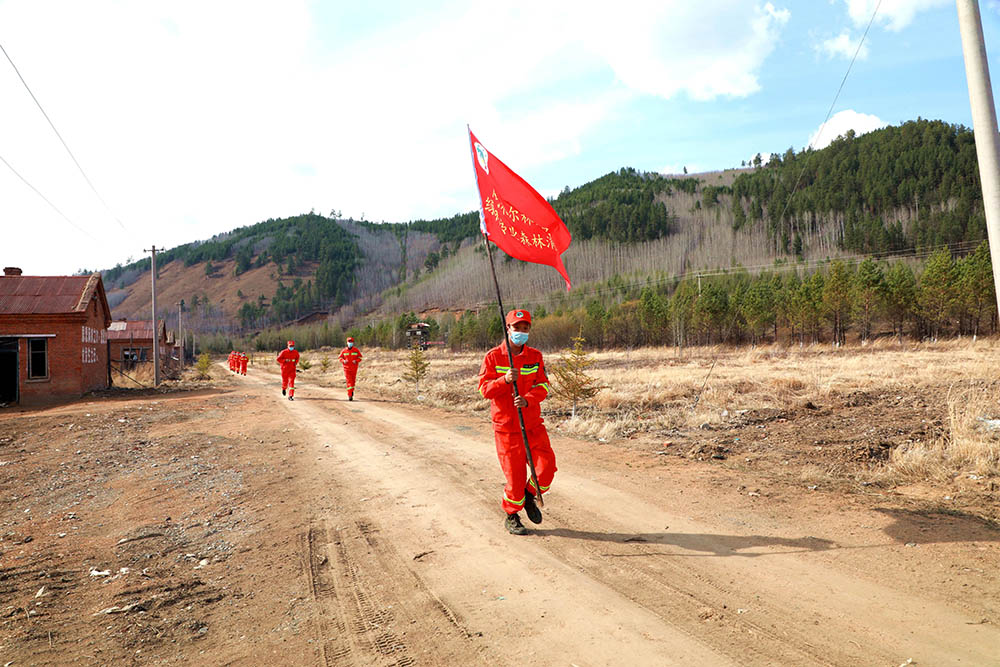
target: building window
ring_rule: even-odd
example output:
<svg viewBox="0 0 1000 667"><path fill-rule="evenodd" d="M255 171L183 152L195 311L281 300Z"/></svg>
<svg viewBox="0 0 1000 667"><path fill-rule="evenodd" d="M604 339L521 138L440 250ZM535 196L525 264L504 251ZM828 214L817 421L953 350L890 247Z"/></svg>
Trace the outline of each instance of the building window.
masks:
<svg viewBox="0 0 1000 667"><path fill-rule="evenodd" d="M49 377L47 362L47 339L42 338L34 339L36 338L28 339L28 379L44 379Z"/></svg>
<svg viewBox="0 0 1000 667"><path fill-rule="evenodd" d="M122 361L148 361L148 356L149 348L140 348L137 347L133 348L122 348Z"/></svg>

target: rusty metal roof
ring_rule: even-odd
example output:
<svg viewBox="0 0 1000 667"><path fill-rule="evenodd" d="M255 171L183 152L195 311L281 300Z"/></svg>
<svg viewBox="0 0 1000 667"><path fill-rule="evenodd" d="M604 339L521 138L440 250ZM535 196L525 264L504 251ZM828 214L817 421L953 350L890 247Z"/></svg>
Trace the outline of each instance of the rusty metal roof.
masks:
<svg viewBox="0 0 1000 667"><path fill-rule="evenodd" d="M92 299L100 277L95 275L85 276L0 276L0 314L63 314L84 312Z"/></svg>
<svg viewBox="0 0 1000 667"><path fill-rule="evenodd" d="M153 325L152 320L121 320L112 322L108 329L108 340L123 340L127 341L131 339L136 340L144 339L152 341L153 337ZM163 324L161 321L161 329Z"/></svg>

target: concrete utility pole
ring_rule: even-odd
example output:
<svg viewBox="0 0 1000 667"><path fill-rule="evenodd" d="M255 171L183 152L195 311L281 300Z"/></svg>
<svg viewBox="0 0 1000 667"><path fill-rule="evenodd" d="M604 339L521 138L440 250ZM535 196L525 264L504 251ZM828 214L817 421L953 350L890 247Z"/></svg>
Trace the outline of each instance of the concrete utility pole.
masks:
<svg viewBox="0 0 1000 667"><path fill-rule="evenodd" d="M154 381L154 387L158 387L160 380L160 375L159 344L156 311L156 277L157 273L156 266L156 255L157 249L154 244L151 249L143 251L152 253L151 268L152 301L151 305L152 313L153 335Z"/></svg>
<svg viewBox="0 0 1000 667"><path fill-rule="evenodd" d="M985 212L996 295L1000 308L1000 139L983 33L978 0L956 0L970 100L980 176Z"/></svg>

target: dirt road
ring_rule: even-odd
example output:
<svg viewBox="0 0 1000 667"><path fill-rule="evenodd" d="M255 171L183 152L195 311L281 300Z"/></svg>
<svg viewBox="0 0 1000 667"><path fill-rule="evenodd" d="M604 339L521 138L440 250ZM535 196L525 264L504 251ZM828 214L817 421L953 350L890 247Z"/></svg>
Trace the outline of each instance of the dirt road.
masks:
<svg viewBox="0 0 1000 667"><path fill-rule="evenodd" d="M62 466L56 434L103 410L112 427L146 409L141 466L116 458L117 476L91 479L88 496L108 521L81 530L89 540L75 550L47 524L25 523L20 504L3 515L18 546L0 555L0 663L21 664L257 664L264 657L287 664L369 665L776 665L978 665L1000 664L1000 530L969 517L916 510L890 495L854 496L765 484L743 472L552 435L559 468L541 525L524 538L504 532L499 501L503 482L484 420L372 398L360 386L357 401L346 402L343 391L301 383L295 403L281 399L276 373L259 370L222 381L223 391L133 401L127 406L99 401L24 415L0 415L0 426L22 454L0 448L13 469L48 455L53 466ZM90 564L118 573L123 564L138 563L118 581L95 585ZM63 575L54 598L31 599L40 581L52 582L52 571ZM35 491L32 512L59 485ZM208 442L196 455L184 449L200 435ZM188 484L192 470L209 478L203 487ZM163 482L163 470L183 464L188 468ZM146 445L177 443L159 453ZM29 439L28 430L44 430L45 438ZM101 615L114 602L121 612Z"/></svg>
<svg viewBox="0 0 1000 667"><path fill-rule="evenodd" d="M860 513L807 501L801 509L762 501L759 495L734 494L730 481L700 471L651 466L639 471L637 462L607 460L590 444L554 438L560 469L543 522L529 537L516 538L503 533L498 505L502 481L486 424L371 399L346 402L338 390L309 388L283 407L314 432L315 475L337 489L336 512L318 512L310 533L310 562L327 662L349 655L360 661L389 645L398 664L448 662L474 654L487 664L511 664L530 659L541 664L740 664L899 664L910 658L919 664L1000 664L996 599L953 599L936 595L926 577L954 576L944 554L913 555L941 545L912 542L890 533L901 520L891 512ZM982 529L984 561L996 564L998 533ZM333 628L365 628L365 632L329 633ZM263 388L261 375L247 383Z"/></svg>

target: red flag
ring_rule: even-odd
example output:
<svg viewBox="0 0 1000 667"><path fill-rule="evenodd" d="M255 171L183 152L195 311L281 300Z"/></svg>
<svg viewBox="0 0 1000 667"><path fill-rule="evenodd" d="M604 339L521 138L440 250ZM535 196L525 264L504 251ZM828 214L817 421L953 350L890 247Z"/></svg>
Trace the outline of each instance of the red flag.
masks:
<svg viewBox="0 0 1000 667"><path fill-rule="evenodd" d="M486 149L469 130L477 179L481 200L481 227L484 234L508 255L524 261L552 266L562 275L569 290L570 281L560 255L569 247L571 239L570 232L549 203L526 182Z"/></svg>

